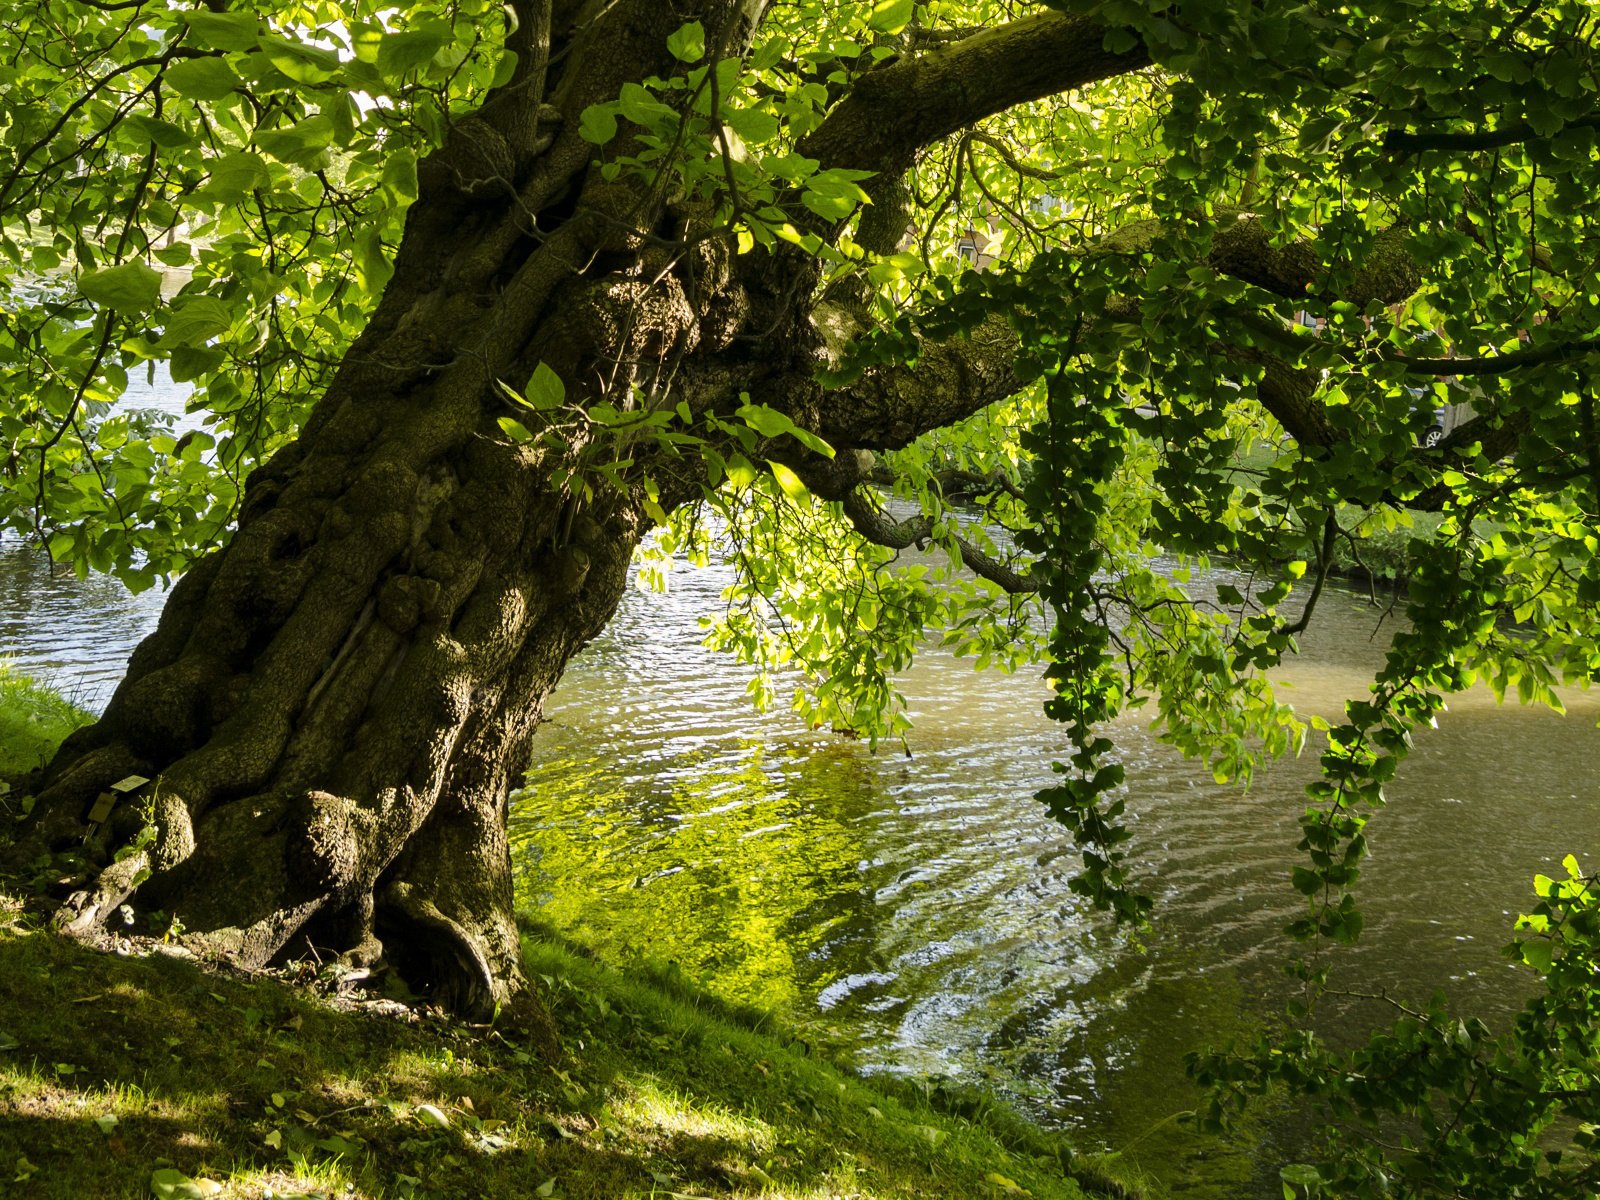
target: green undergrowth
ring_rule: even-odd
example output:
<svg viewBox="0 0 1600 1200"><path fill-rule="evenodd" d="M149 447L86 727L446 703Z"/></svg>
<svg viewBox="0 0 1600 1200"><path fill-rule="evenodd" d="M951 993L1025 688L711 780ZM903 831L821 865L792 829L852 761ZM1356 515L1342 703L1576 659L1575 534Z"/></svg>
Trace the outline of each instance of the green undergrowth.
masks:
<svg viewBox="0 0 1600 1200"><path fill-rule="evenodd" d="M160 945L116 955L96 952L46 932L38 908L0 890L0 1196L48 1200L89 1197L631 1198L754 1197L801 1200L1125 1196L1133 1194L1059 1140L982 1098L957 1101L907 1085L872 1087L762 1021L716 1003L683 981L616 972L543 930L529 929L526 965L554 1015L563 1050L553 1061L505 1030L462 1027L383 1003L341 1001L327 974L306 966L301 982L213 969ZM31 766L51 740L24 722L34 741L7 742L0 774ZM36 693L12 688L0 698L0 710Z"/></svg>
<svg viewBox="0 0 1600 1200"><path fill-rule="evenodd" d="M58 693L14 671L4 660L0 660L0 777L25 771L40 766L53 748L69 733L89 720L89 715Z"/></svg>

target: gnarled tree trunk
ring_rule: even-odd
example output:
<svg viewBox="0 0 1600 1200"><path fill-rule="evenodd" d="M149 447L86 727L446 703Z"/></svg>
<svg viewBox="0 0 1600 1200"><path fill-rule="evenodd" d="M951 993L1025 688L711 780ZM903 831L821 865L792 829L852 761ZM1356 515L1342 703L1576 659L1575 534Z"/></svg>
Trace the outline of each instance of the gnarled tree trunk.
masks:
<svg viewBox="0 0 1600 1200"><path fill-rule="evenodd" d="M710 237L651 182L603 179L577 129L584 107L614 98L624 82L672 72L667 35L696 18L725 57L742 54L765 7L761 0L588 3L571 28L551 30L551 4L519 4L518 73L425 162L392 281L298 440L250 477L236 535L176 584L156 631L138 649L102 720L72 736L29 785L38 800L18 851L22 858L83 846L86 870L58 919L66 932L92 935L124 904L176 913L193 943L247 966L310 947L366 963L383 954L459 1012L481 1016L518 998L521 981L504 816L544 702L572 656L604 627L621 597L632 550L648 527L641 480L652 472L667 510L699 495L700 480L642 461L624 486L583 502L571 479L589 447L513 441L497 420L515 414L497 381L519 384L542 361L564 378L571 402L684 399L695 415L734 410L748 391L844 447L886 448L974 411L1015 387L1006 360L981 341L928 351L922 376L870 375L853 396L828 397L811 380L825 350L812 322L815 268L802 254L733 256L727 237ZM829 164L900 173L917 146L1014 102L1144 64L1143 51L1107 55L1094 24L1049 15L878 72L810 138L806 151ZM91 829L87 817L101 791L130 773L151 777L146 793ZM814 476L844 497L859 475Z"/></svg>

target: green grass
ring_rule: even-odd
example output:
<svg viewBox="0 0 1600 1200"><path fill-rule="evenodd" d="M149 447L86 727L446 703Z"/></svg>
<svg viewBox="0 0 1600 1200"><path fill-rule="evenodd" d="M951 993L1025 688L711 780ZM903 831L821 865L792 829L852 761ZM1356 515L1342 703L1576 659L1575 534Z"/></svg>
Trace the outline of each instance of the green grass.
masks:
<svg viewBox="0 0 1600 1200"><path fill-rule="evenodd" d="M1413 539L1431 540L1442 522L1442 514L1422 511L1381 508L1365 510L1342 505L1339 515L1340 524L1358 539L1358 549L1353 549L1349 541L1342 538L1335 543L1333 567L1334 574L1353 579L1404 585L1410 575L1410 544Z"/></svg>
<svg viewBox="0 0 1600 1200"><path fill-rule="evenodd" d="M62 738L92 718L54 691L19 674L0 659L0 778L33 769L41 765Z"/></svg>
<svg viewBox="0 0 1600 1200"><path fill-rule="evenodd" d="M430 1198L543 1196L608 1200L762 1196L778 1200L1030 1197L1073 1200L1093 1190L1130 1195L1091 1161L987 1099L967 1099L964 1117L912 1086L874 1088L759 1021L712 1001L681 981L618 973L541 930L529 930L525 960L561 1031L562 1052L555 1060L503 1034L337 1000L328 978L307 965L301 985L224 971L162 952L98 953L47 932L37 903L0 891L0 1195L39 1198L185 1196ZM30 766L78 716L9 675L0 714L10 735L0 751L0 775Z"/></svg>
<svg viewBox="0 0 1600 1200"><path fill-rule="evenodd" d="M564 1056L553 1063L494 1033L336 1008L278 982L214 974L183 958L100 955L33 928L16 909L0 923L0 1176L27 1197L145 1197L155 1177L207 1181L201 1194L403 1197L775 1197L1079 1197L1070 1149L996 1112L990 1128L872 1088L782 1039L754 1031L537 937L528 941L528 958L563 1033Z"/></svg>
<svg viewBox="0 0 1600 1200"><path fill-rule="evenodd" d="M1334 574L1364 581L1373 580L1404 587L1411 573L1411 544L1413 540L1434 541L1445 518L1443 513L1382 507L1365 510L1343 505L1339 514L1340 523L1359 541L1359 555L1353 552L1348 541L1340 539L1335 547ZM1481 519L1473 522L1473 533L1480 539L1490 539L1503 527L1493 522Z"/></svg>

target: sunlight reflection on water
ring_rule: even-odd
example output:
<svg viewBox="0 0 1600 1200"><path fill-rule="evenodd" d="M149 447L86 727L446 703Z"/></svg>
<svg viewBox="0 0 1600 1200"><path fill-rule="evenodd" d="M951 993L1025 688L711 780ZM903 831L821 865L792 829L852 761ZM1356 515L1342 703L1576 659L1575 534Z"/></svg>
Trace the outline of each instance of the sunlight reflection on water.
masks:
<svg viewBox="0 0 1600 1200"><path fill-rule="evenodd" d="M1113 927L1070 892L1071 844L1032 799L1062 743L1038 707L1044 691L1037 677L978 674L944 655L926 654L905 680L916 722L909 757L807 730L792 715L751 712L742 668L701 646L695 616L715 608L723 572L680 572L668 596L630 593L611 628L572 667L553 701L513 816L520 890L556 925L620 958L670 959L724 997L784 1008L792 1021L870 1070L991 1083L1039 1118L1113 1145L1141 1139L1130 1155L1197 1198L1270 1193L1293 1126L1267 1121L1229 1148L1187 1134L1167 1118L1193 1101L1181 1078L1183 1052L1272 1016L1285 998L1279 929L1298 910L1287 880L1309 761L1280 764L1248 791L1222 785L1151 738L1138 718L1117 722L1142 877L1159 900L1155 927L1141 938ZM1374 855L1362 884L1368 931L1343 968L1372 985L1415 996L1442 985L1480 1009L1503 1013L1520 1001L1526 981L1498 956L1535 871L1548 871L1568 851L1593 857L1600 820L1600 759L1594 700L1575 697L1572 717L1494 705L1485 692L1455 698L1439 730L1421 738L1373 825ZM161 592L131 597L111 580L52 575L38 554L11 540L0 545L0 650L94 706L104 703L132 645L154 624ZM1283 694L1305 710L1332 713L1371 678L1380 614L1354 595L1330 594Z"/></svg>

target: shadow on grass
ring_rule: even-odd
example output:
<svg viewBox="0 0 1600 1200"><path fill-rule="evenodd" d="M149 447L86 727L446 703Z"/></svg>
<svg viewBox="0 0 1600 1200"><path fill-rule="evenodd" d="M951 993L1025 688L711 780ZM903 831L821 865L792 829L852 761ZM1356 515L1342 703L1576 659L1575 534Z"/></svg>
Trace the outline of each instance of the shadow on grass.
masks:
<svg viewBox="0 0 1600 1200"><path fill-rule="evenodd" d="M158 1169L203 1182L190 1195L328 1195L385 1197L532 1196L577 1197L682 1196L901 1197L1078 1196L1058 1146L1050 1155L877 1091L687 995L621 977L550 942L529 943L529 969L543 980L566 1047L562 1062L549 1063L499 1033L335 1009L276 982L208 972L190 960L95 954L52 935L0 927L0 1193L44 1197L149 1196Z"/></svg>

